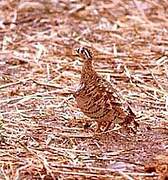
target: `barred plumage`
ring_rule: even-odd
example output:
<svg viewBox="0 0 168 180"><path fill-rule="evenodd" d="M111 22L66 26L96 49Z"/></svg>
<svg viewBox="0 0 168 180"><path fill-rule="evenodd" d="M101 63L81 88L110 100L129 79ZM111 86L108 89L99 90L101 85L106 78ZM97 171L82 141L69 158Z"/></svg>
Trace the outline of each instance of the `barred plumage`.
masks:
<svg viewBox="0 0 168 180"><path fill-rule="evenodd" d="M128 103L126 102L123 103L122 99L118 94L117 92L110 83L101 77L94 69L92 65L92 55L90 51L86 48L82 47L78 49L77 48L77 52L83 60L84 61L81 74L80 84L78 89L74 94L74 96L76 100L78 106L85 115L97 121L98 125L97 131L101 130L102 123L107 123L107 127L103 130L108 130L111 124L115 125L115 123L122 125L126 127L127 127L127 125L133 122L136 128L138 124L135 120L135 115L132 111Z"/></svg>

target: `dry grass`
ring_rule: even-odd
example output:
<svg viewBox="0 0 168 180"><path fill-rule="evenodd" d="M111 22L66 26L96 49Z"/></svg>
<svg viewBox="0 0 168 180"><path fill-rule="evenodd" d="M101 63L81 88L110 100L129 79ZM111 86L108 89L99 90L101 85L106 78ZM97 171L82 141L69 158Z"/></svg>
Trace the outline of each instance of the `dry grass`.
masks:
<svg viewBox="0 0 168 180"><path fill-rule="evenodd" d="M168 156L168 37L168 1L149 0L141 1L136 0L98 1L94 0L72 1L55 0L51 1L1 0L0 5L0 131L0 179L129 179L166 179L168 164L160 163L154 167L149 165L157 155L161 157ZM71 94L79 81L81 64L74 55L73 48L81 45L89 47L93 50L95 59L95 66L98 72L115 83L122 94L130 103L136 113L140 128L135 136L124 133L110 131L106 133L94 134L95 123L86 118L76 106L75 100ZM90 123L90 128L84 128L86 121ZM165 169L161 171L160 167L164 164Z"/></svg>

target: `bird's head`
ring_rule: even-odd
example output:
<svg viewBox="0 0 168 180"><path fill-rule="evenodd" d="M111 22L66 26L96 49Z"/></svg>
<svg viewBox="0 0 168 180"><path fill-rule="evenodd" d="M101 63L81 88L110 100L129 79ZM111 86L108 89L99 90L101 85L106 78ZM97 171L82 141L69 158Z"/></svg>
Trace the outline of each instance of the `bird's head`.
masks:
<svg viewBox="0 0 168 180"><path fill-rule="evenodd" d="M88 49L84 47L79 47L81 48L77 48L76 51L79 56L83 59L87 61L89 60L90 62L92 59L92 54L89 49Z"/></svg>

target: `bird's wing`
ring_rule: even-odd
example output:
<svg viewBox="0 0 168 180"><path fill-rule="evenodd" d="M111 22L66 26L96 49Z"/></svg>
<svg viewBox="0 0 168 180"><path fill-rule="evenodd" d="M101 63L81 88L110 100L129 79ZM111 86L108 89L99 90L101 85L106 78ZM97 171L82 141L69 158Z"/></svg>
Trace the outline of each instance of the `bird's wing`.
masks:
<svg viewBox="0 0 168 180"><path fill-rule="evenodd" d="M121 114L122 113L124 112L128 114L129 116L127 117L135 118L136 116L132 110L129 103L125 100L122 97L119 93L116 88L114 88L112 84L106 80L101 78L99 81L99 90L104 92L105 92L105 93L113 106L114 108L115 106L115 110L116 108L118 112L119 110ZM136 127L138 123L134 122L136 125Z"/></svg>
<svg viewBox="0 0 168 180"><path fill-rule="evenodd" d="M97 87L98 86L100 91L106 92L110 97L111 95L111 97L114 101L114 103L118 104L118 105L123 103L124 101L120 94L118 93L117 89L113 87L111 83L106 80L102 78L100 78L98 82L98 83Z"/></svg>

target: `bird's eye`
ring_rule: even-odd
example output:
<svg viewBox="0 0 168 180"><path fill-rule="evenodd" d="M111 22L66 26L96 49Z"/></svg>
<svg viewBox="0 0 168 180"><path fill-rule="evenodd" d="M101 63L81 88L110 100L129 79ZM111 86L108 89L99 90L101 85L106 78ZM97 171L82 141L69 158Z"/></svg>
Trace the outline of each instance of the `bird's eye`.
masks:
<svg viewBox="0 0 168 180"><path fill-rule="evenodd" d="M85 52L83 47L82 49L81 47L81 53L83 54Z"/></svg>
<svg viewBox="0 0 168 180"><path fill-rule="evenodd" d="M84 53L84 49L85 48L81 47L76 50L78 52L76 53L83 54Z"/></svg>
<svg viewBox="0 0 168 180"><path fill-rule="evenodd" d="M92 55L90 51L86 48L85 47L81 47L77 49L76 52L81 55L83 55L83 58L86 59L92 59Z"/></svg>

